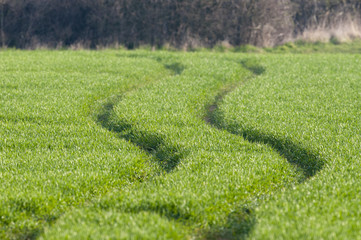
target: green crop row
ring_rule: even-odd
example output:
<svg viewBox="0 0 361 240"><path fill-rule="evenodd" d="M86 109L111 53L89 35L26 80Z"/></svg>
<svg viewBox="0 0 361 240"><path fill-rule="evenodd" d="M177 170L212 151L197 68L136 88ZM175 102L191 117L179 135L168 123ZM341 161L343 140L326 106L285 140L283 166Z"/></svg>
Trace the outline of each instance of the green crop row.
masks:
<svg viewBox="0 0 361 240"><path fill-rule="evenodd" d="M0 168L0 239L34 239L42 232L45 225L53 223L66 211L70 211L73 207L85 205L95 197L100 196L111 190L120 189L124 186L145 180L157 172L156 168L149 162L149 157L132 144L120 139L99 125L92 116L98 101L112 95L117 95L171 74L167 69L148 60L140 60L119 57L113 52L60 52L40 51L34 52L6 51L0 53Z"/></svg>
<svg viewBox="0 0 361 240"><path fill-rule="evenodd" d="M360 140L360 91L359 56L335 54L293 55L192 52L194 53L133 51L38 51L34 52L6 51L0 53L0 137L0 238L9 239L239 239L247 238L262 239L330 239L356 239L360 236L361 223L358 208Z"/></svg>
<svg viewBox="0 0 361 240"><path fill-rule="evenodd" d="M200 238L231 238L247 236L254 226L255 222L254 210L256 203L273 192L291 185L303 178L303 174L271 148L264 145L250 143L242 137L213 126L210 110L217 99L237 85L251 79L255 73L261 74L263 68L257 64L257 60L240 55L224 55L197 53L190 54L170 53L165 57L147 53L139 53L131 57L139 59L150 58L167 66L177 66L183 70L164 79L125 94L116 105L111 102L103 104L109 106L106 119L101 119L104 126L119 137L132 143L151 156L152 160L163 170L159 175L140 185L128 187L125 192L112 192L94 202L94 206L85 208L66 214L51 227L45 230L44 238L74 236L85 238L89 237L89 226L93 226L100 222L103 227L93 229L91 236L104 236L104 228L108 229L107 233L109 237L164 239L181 239L195 237ZM131 217L131 228L125 223ZM139 228L143 231L131 231Z"/></svg>
<svg viewBox="0 0 361 240"><path fill-rule="evenodd" d="M276 194L257 208L257 227L252 236L255 239L360 239L361 234L361 213L359 209L361 202L359 195L361 185L360 181L361 111L361 77L359 69L361 59L359 55L306 55L262 56L260 60L267 69L267 73L252 81L226 96L219 110L222 115L220 123L230 131L237 133L274 147L289 142L295 143L302 147L307 152L295 151L291 152L297 161L291 160L296 166L307 172L311 171L312 178L303 183ZM306 154L313 161L304 164Z"/></svg>

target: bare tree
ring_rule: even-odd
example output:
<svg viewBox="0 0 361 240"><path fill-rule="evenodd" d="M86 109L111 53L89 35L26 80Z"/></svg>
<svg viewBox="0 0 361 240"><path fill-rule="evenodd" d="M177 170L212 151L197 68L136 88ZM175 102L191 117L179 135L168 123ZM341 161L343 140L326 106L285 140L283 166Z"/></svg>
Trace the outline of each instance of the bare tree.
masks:
<svg viewBox="0 0 361 240"><path fill-rule="evenodd" d="M1 35L1 44L2 48L4 48L6 44L5 41L5 32L4 27L5 11L5 0L1 0L0 2L1 6L0 11L1 11L0 16L0 25L1 33L0 31Z"/></svg>
<svg viewBox="0 0 361 240"><path fill-rule="evenodd" d="M351 26L357 29L358 23L352 20L361 13L361 2L357 0L229 0L152 0L146 1L130 0L0 0L0 36L1 46L8 45L14 47L26 48L39 44L54 47L60 43L66 46L81 42L86 47L94 48L100 45L109 45L115 43L119 43L131 48L144 44L148 44L152 46L162 46L167 43L180 48L186 46L190 47L199 45L211 47L222 41L226 41L233 45L251 44L259 46L271 46L282 43L292 38L293 35L303 33L312 26L323 26L327 28L336 22L344 22L350 18L355 24Z"/></svg>

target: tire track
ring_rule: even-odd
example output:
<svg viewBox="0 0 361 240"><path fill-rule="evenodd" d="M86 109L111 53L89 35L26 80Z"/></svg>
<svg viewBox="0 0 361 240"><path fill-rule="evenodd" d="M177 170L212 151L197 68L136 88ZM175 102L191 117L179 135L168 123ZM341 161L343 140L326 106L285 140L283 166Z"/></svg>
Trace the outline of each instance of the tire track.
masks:
<svg viewBox="0 0 361 240"><path fill-rule="evenodd" d="M153 133L137 129L125 119L113 119L114 115L114 106L122 100L122 95L116 95L109 98L103 102L95 115L96 120L101 126L109 131L115 133L120 138L129 141L141 149L149 155L153 161L157 163L162 170L168 173L174 169L185 156L185 151L178 146L172 145L166 142L165 137L158 133Z"/></svg>
<svg viewBox="0 0 361 240"><path fill-rule="evenodd" d="M322 169L325 161L320 156L320 155L301 146L289 139L283 139L268 133L266 133L251 127L245 127L234 125L230 125L225 122L223 114L219 109L219 106L226 95L235 89L235 84L227 87L225 91L221 91L215 98L213 104L208 107L208 114L205 119L205 121L216 128L227 131L232 134L240 136L252 143L260 143L269 146L278 152L280 156L284 157L290 164L294 165L303 176L299 181L301 183L313 176ZM262 74L265 72L265 68L258 64L256 60L252 59L246 59L241 61L241 65L253 73L253 78Z"/></svg>
<svg viewBox="0 0 361 240"><path fill-rule="evenodd" d="M214 102L208 106L207 116L204 118L205 122L215 128L243 138L252 143L260 143L268 146L274 149L300 172L302 176L299 180L299 184L313 176L323 168L323 161L319 155L304 148L288 139L282 139L272 135L250 128L242 128L239 126L231 126L226 123L223 115L219 108L225 96L245 81L224 86L215 98ZM157 133L139 130L125 119L114 118L114 106L123 99L123 95L117 95L109 98L103 101L99 110L96 115L96 121L104 128L116 134L119 138L127 140L138 147L148 155L153 161L157 163L161 170L158 174L172 172L186 155L187 151L178 146L167 143L166 137ZM207 238L218 238L227 239L234 238L234 234L236 233L237 237L242 239L247 237L254 227L256 223L254 211L251 206L243 206L229 215L225 226L215 227L212 231L200 233ZM182 219L186 222L188 217L178 206L165 206L149 202L135 207L132 209L121 209L125 212L136 213L143 211L148 211L157 213L170 219ZM253 59L245 59L239 63L245 68L252 72L253 76L245 80L247 81L255 77L264 73L266 70ZM159 63L172 72L174 76L182 74L184 67L181 63L173 62L159 58L151 58ZM166 209L174 209L168 213ZM144 57L138 55L134 57ZM237 232L233 231L237 228Z"/></svg>
<svg viewBox="0 0 361 240"><path fill-rule="evenodd" d="M323 168L325 161L316 153L304 148L291 140L279 138L271 134L260 131L251 127L244 127L237 125L230 125L226 122L223 114L219 107L225 96L250 79L247 79L241 83L229 85L222 89L216 97L213 103L209 105L206 117L204 118L205 122L209 124L215 128L229 132L231 134L239 136L252 143L257 143L266 145L277 151L279 155L286 159L291 164L295 166L297 171L302 174L297 183L301 184L318 173ZM218 239L234 239L234 237L228 229L240 229L237 233L237 239L246 239L250 233L254 228L256 224L256 218L254 211L251 207L244 207L239 210L237 214L229 215L226 227L222 227L219 231L212 231L206 234L207 238ZM253 73L251 79L263 74L266 70L253 59L246 59L240 62L241 65Z"/></svg>
<svg viewBox="0 0 361 240"><path fill-rule="evenodd" d="M114 116L114 106L121 101L125 94L125 93L122 94L114 95L102 100L95 112L94 116L96 122L109 131L115 133L117 137L131 142L133 144L144 151L161 169L167 173L171 172L186 155L186 151L178 146L167 143L164 136L158 133L144 131L137 129L125 119L119 119ZM163 65L164 69L170 70L169 76L173 76L180 75L184 71L185 67L182 63L171 61L168 59L163 60L160 56L155 58L137 54L131 54L127 56L120 56L118 57L141 58L151 59ZM130 91L133 91L146 86L141 86Z"/></svg>

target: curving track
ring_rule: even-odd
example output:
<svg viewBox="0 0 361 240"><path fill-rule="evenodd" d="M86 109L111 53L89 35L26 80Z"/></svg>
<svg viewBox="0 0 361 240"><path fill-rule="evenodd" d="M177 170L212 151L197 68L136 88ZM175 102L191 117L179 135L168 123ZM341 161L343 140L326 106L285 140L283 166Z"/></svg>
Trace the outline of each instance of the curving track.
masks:
<svg viewBox="0 0 361 240"><path fill-rule="evenodd" d="M172 70L174 76L158 83L128 93L123 96L106 102L97 120L104 127L118 134L118 136L131 142L149 154L161 169L160 175L145 185L160 195L154 197L154 192L146 190L142 187L130 191L129 198L137 199L131 203L125 199L111 200L112 196L105 200L105 210L109 210L112 201L121 201L118 210L133 214L138 214L145 211L153 212L172 220L181 221L192 229L195 224L202 227L195 233L211 238L241 238L246 237L253 228L256 220L252 210L254 203L282 187L290 181L302 182L315 175L323 167L323 161L320 156L301 147L290 140L279 139L269 134L261 132L255 129L231 125L224 119L218 107L225 95L242 83L264 73L265 69L253 59L224 59L223 66L233 65L227 80L224 76L213 77L214 69L207 67L203 70L205 76L201 76L202 80L195 84L190 81L197 81L196 77L191 77L187 73L204 67L204 62L210 63L201 58L202 66L197 66L195 62L181 63L170 58L165 60L157 56L156 61L163 64L165 68ZM235 165L230 164L229 168L240 167L245 167L243 163L255 153L246 149L253 145L257 145L256 151L276 151L279 155L277 166L285 159L295 168L283 169L275 178L280 177L274 183L272 179L262 180L264 174L270 174L275 166L271 162L270 167L253 176L254 179L249 182L242 183L242 177L237 179L238 184L246 184L245 189L254 189L254 191L246 193L238 188L234 189L226 178L234 178L234 175L227 171L211 181L210 186L218 185L214 189L210 188L205 191L210 195L202 199L202 191L191 189L193 184L202 181L207 181L207 174L214 175L208 168L212 168L212 163L219 166L223 157L227 163L234 161ZM204 216L199 217L197 211L209 208L217 208L222 204L229 204L233 210L225 209L223 213L217 211ZM205 205L199 209L185 211L176 201L191 203L195 200ZM247 156L224 157L228 151L248 151ZM188 128L198 129L199 134L204 134L199 139L207 144L195 143L196 137L193 130L187 135ZM181 176L183 172L190 172L187 177L193 179L185 185ZM208 223L214 214L221 215L220 219L213 224ZM235 195L233 200L219 199L219 195ZM279 175L290 170L291 179L284 179ZM260 189L255 186L253 182L259 181ZM199 122L203 115L206 122ZM207 152L202 156L196 156L201 152ZM247 69L240 72L233 69ZM183 141L194 142L188 145ZM140 96L146 97L139 102ZM233 139L227 144L227 138ZM164 199L164 194L171 196ZM222 221L226 216L227 222ZM177 184L183 185L180 189ZM216 145L216 150L211 147ZM132 57L144 57L135 55ZM172 104L167 106L170 100ZM170 174L166 176L162 172ZM224 188L218 186L224 184ZM230 192L227 188L233 188ZM224 151L223 155L218 153Z"/></svg>

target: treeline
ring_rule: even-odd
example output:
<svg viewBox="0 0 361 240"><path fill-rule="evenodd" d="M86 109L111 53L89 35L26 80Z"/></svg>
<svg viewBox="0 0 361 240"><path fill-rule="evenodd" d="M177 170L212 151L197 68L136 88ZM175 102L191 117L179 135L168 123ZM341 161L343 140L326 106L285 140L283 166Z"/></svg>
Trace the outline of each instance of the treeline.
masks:
<svg viewBox="0 0 361 240"><path fill-rule="evenodd" d="M80 44L85 47L90 48L119 44L132 48L142 45L149 45L159 47L166 45L170 45L178 48L203 46L211 47L222 42L236 46L246 44L251 44L259 46L272 46L303 36L307 33L312 35L312 31L328 31L331 37L337 33L336 28L348 26L349 31L343 34L351 38L361 36L358 25L361 11L361 1L354 0L222 0L75 0L0 0L0 42L2 47L33 48L39 46L46 46L52 48Z"/></svg>

